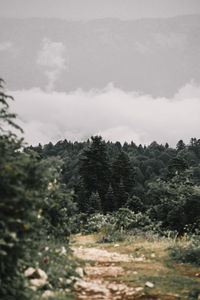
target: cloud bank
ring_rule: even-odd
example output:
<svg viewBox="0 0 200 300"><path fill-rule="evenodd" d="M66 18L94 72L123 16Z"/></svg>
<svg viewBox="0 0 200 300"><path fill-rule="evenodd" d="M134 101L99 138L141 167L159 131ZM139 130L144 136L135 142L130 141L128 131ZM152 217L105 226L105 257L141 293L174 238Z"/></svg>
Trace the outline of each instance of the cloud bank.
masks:
<svg viewBox="0 0 200 300"><path fill-rule="evenodd" d="M47 92L37 88L29 90L17 91L11 91L10 94L14 96L15 100L11 107L12 111L17 112L19 119L19 123L25 131L25 140L30 144L46 143L66 139L73 141L82 141L96 134L102 135L104 139L113 141L128 142L133 141L137 144L148 144L155 140L160 143L168 142L173 147L181 138L187 143L191 137L195 137L199 138L200 118L200 87L191 83L180 89L178 93L171 99L163 98L154 98L149 95L142 95L136 92L129 93L119 89L110 84L104 90L91 90L88 92L81 90L77 90L71 93Z"/></svg>

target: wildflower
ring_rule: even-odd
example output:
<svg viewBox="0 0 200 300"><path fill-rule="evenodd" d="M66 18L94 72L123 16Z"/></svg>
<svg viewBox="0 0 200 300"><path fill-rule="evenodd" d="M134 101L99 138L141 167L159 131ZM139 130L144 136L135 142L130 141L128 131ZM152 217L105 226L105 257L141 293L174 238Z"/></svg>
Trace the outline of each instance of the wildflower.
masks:
<svg viewBox="0 0 200 300"><path fill-rule="evenodd" d="M46 265L49 261L49 258L47 257L45 257L43 261Z"/></svg>
<svg viewBox="0 0 200 300"><path fill-rule="evenodd" d="M45 247L45 246L41 248L41 251L48 251L49 249L49 247Z"/></svg>

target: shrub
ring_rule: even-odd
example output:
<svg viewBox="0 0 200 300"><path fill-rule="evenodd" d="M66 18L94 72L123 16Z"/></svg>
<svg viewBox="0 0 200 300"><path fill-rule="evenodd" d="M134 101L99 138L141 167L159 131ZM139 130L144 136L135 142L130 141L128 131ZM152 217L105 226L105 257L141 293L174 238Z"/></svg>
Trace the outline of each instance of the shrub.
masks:
<svg viewBox="0 0 200 300"><path fill-rule="evenodd" d="M41 162L45 165L46 170L48 170L49 174L46 174L46 178L48 178L48 186L45 197L41 204L41 208L40 213L42 224L46 230L48 234L50 234L57 238L64 238L68 236L73 229L73 224L71 218L75 214L77 209L75 204L73 201L73 191L67 192L65 184L61 184L61 169L63 162L59 158L55 157L51 157L46 160Z"/></svg>
<svg viewBox="0 0 200 300"><path fill-rule="evenodd" d="M119 230L122 228L125 230L130 230L136 228L143 228L143 230L148 230L152 229L153 225L151 219L146 215L140 212L141 213L137 213L137 214L127 208L120 208L115 214L114 212L115 224L115 229Z"/></svg>
<svg viewBox="0 0 200 300"><path fill-rule="evenodd" d="M48 160L45 162L40 160L39 155L32 151L22 152L23 141L11 132L2 128L5 123L22 131L14 122L15 114L9 113L7 101L10 97L1 90L0 95L0 186L1 193L0 204L0 291L0 298L3 300L13 300L18 299L22 300L29 299L33 299L33 292L27 288L24 273L25 267L34 266L38 260L38 248L42 239L47 233L51 233L52 241L56 236L65 236L69 234L70 225L69 220L70 215L74 212L72 208L74 208L70 196L64 193L64 187L59 182L59 174L58 169L61 165ZM67 277L71 274L65 272ZM1 83L0 79L0 89L2 89ZM54 277L52 268L52 276Z"/></svg>
<svg viewBox="0 0 200 300"><path fill-rule="evenodd" d="M95 213L97 214L93 214L85 218L84 222L82 222L82 226L81 231L83 234L90 234L95 232L99 232L105 227L110 225L109 219L109 215L104 215L100 213Z"/></svg>
<svg viewBox="0 0 200 300"><path fill-rule="evenodd" d="M170 248L170 255L175 261L180 262L193 264L199 266L200 266L200 237L198 236L194 236L188 245L183 246L180 244Z"/></svg>

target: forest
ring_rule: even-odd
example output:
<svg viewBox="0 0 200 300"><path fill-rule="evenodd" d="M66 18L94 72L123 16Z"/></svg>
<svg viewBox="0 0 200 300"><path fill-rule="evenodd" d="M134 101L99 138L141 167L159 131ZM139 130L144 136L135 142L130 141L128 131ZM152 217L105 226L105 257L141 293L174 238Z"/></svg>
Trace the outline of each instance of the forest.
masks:
<svg viewBox="0 0 200 300"><path fill-rule="evenodd" d="M63 140L54 144L50 142L45 145L29 146L13 132L24 130L17 125L16 114L9 111L9 103L14 99L5 93L3 80L1 80L0 93L0 188L1 192L0 207L0 275L0 298L8 300L21 299L40 299L46 292L47 298L51 290L57 291L56 299L74 299L74 285L78 276L78 262L74 259L69 240L72 235L79 234L86 235L106 231L101 238L101 243L109 243L123 241L132 232L150 232L156 236L181 239L183 236L192 237L192 242L180 253L177 244L171 251L171 255L178 261L200 265L199 255L200 207L200 139L192 137L188 145L182 140L177 141L176 147L170 147L167 142L163 145L154 141L148 145L137 145L133 142L125 143L106 141L100 136L93 136L85 142L74 142ZM43 280L42 284L37 281Z"/></svg>
<svg viewBox="0 0 200 300"><path fill-rule="evenodd" d="M78 214L90 216L95 213L112 213L117 211L122 208L126 208L137 214L140 213L146 217L148 216L152 222L160 223L160 227L164 230L175 230L180 234L184 233L185 226L192 231L199 227L200 203L199 199L200 165L200 139L192 138L187 146L181 139L177 143L176 148L172 148L167 144L161 145L154 141L149 146L136 145L133 141L129 144L125 142L122 146L120 142L105 142L101 136L94 136L86 142L71 142L66 140L57 142L54 146L51 142L43 146L31 147L26 148L25 151L33 151L38 154L40 160L45 160L50 158L57 157L62 161L61 174L62 183L66 185L66 192L73 193L73 202L76 206Z"/></svg>

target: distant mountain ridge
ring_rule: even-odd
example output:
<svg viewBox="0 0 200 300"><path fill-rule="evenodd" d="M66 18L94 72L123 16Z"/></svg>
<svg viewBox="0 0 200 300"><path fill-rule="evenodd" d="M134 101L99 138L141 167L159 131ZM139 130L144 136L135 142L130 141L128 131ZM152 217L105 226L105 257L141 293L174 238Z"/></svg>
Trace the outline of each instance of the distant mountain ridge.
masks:
<svg viewBox="0 0 200 300"><path fill-rule="evenodd" d="M129 21L123 21L116 19L101 19L84 22L67 21L56 19L0 19L0 76L6 80L8 89L26 89L34 87L38 87L68 92L80 88L86 90L105 87L109 82L113 82L115 86L128 91L139 91L157 96L171 96L182 86L191 80L200 83L200 15L194 15L190 16L180 16L168 19L145 19Z"/></svg>

